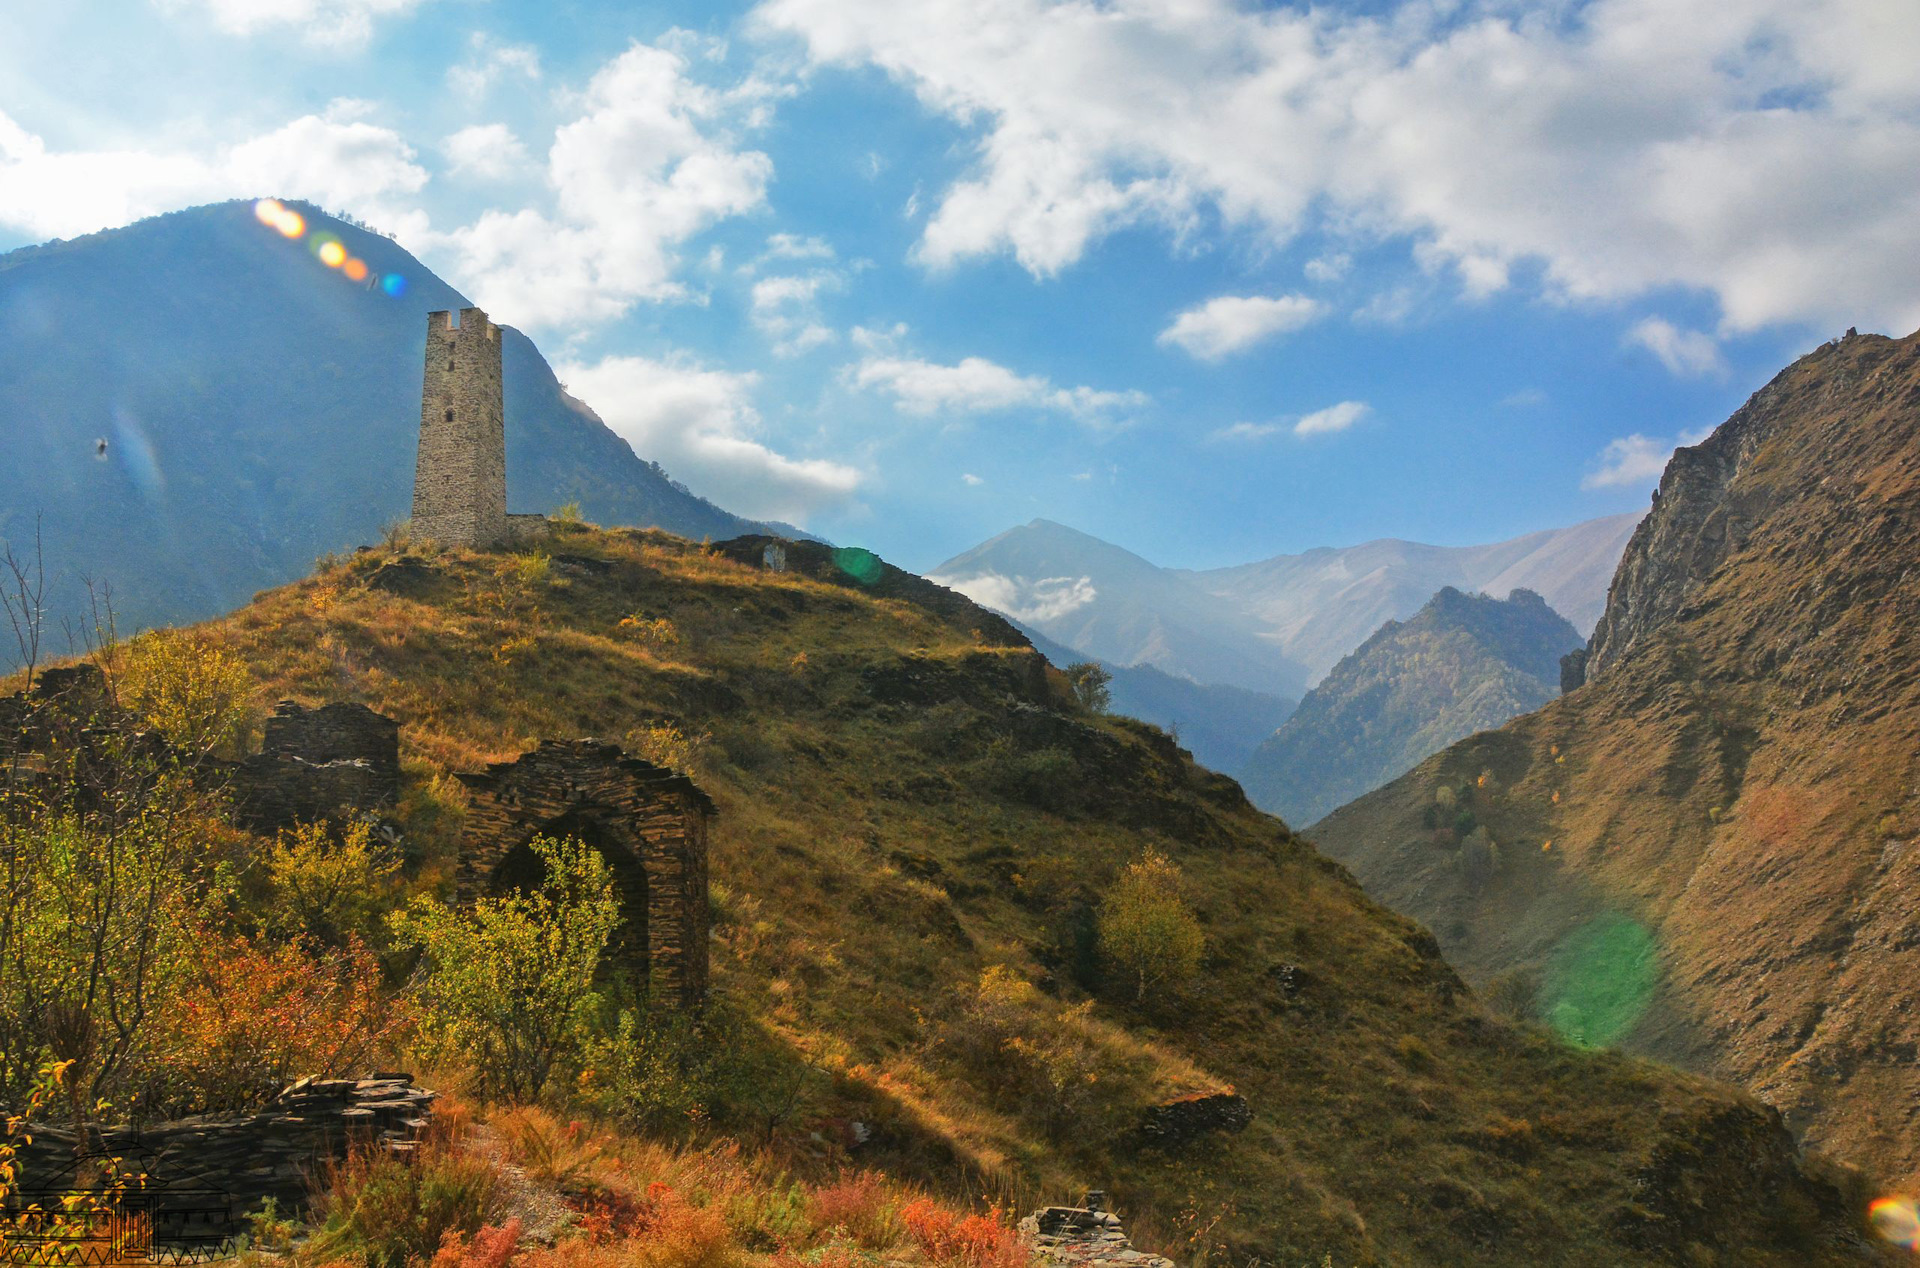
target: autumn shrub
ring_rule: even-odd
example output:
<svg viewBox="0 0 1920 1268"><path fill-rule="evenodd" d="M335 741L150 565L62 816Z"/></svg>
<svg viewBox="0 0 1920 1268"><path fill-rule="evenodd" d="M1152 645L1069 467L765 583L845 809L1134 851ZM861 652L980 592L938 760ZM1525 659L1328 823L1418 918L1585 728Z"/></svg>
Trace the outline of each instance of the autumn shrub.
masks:
<svg viewBox="0 0 1920 1268"><path fill-rule="evenodd" d="M165 1003L168 1024L157 1044L173 1101L196 1111L244 1109L260 1105L298 1076L343 1076L366 1069L375 1053L404 1033L411 1015L404 999L392 998L382 989L380 968L374 954L355 937L336 950L309 944L276 944L265 939L218 935L203 929L191 940L193 972L185 974Z"/></svg>
<svg viewBox="0 0 1920 1268"><path fill-rule="evenodd" d="M1097 939L1101 956L1116 973L1133 984L1135 1001L1143 1001L1155 990L1176 991L1198 973L1204 949L1204 935L1199 922L1182 895L1182 876L1177 864L1150 849L1127 867L1105 896L1097 916Z"/></svg>
<svg viewBox="0 0 1920 1268"><path fill-rule="evenodd" d="M517 1217L500 1226L486 1226L466 1238L455 1232L449 1232L431 1260L430 1268L503 1268L512 1261L519 1242L521 1223Z"/></svg>
<svg viewBox="0 0 1920 1268"><path fill-rule="evenodd" d="M264 924L282 938L306 937L326 947L344 947L350 940L375 941L384 934L383 915L390 904L400 862L394 850L372 838L371 825L363 819L344 826L337 840L325 823L303 824L281 832L271 851L262 859Z"/></svg>
<svg viewBox="0 0 1920 1268"><path fill-rule="evenodd" d="M317 1227L309 1250L320 1258L346 1256L373 1268L398 1268L432 1259L451 1237L469 1237L492 1223L500 1213L501 1195L496 1174L485 1158L465 1150L439 1132L408 1160L367 1143L352 1148L344 1161L330 1165L316 1205Z"/></svg>
<svg viewBox="0 0 1920 1268"><path fill-rule="evenodd" d="M644 758L658 766L684 774L698 774L711 740L710 734L701 731L690 735L672 723L658 723L629 731L625 737L629 747Z"/></svg>
<svg viewBox="0 0 1920 1268"><path fill-rule="evenodd" d="M530 846L546 869L539 889L479 899L464 911L422 896L390 919L398 943L422 951L424 971L418 986L421 1036L430 1053L461 1056L483 1094L522 1102L537 1096L560 1066L577 1066L603 1004L594 977L619 914L606 863L597 852L578 842L537 838Z"/></svg>
<svg viewBox="0 0 1920 1268"><path fill-rule="evenodd" d="M720 1212L711 1205L694 1205L684 1195L665 1183L654 1183L639 1200L618 1203L621 1214L608 1226L591 1213L581 1221L582 1236L570 1238L553 1246L525 1251L513 1261L520 1268L742 1268L749 1260L735 1243Z"/></svg>
<svg viewBox="0 0 1920 1268"><path fill-rule="evenodd" d="M192 757L220 752L236 755L249 729L255 684L245 665L234 655L181 630L154 630L135 637L120 652L113 677L120 702L166 738L175 749Z"/></svg>
<svg viewBox="0 0 1920 1268"><path fill-rule="evenodd" d="M95 1103L108 1099L129 1110L152 1073L147 1058L157 1003L186 967L188 931L206 893L207 831L190 784L179 772L147 769L99 796L87 810L12 799L0 821L0 1030L0 1103L18 1105L44 1065L67 1062L64 1089L75 1120L93 1116Z"/></svg>
<svg viewBox="0 0 1920 1268"><path fill-rule="evenodd" d="M867 1170L854 1173L844 1173L836 1180L813 1190L808 1199L808 1217L817 1234L841 1233L863 1247L876 1250L891 1247L900 1240L905 1231L896 1197L889 1183L875 1171Z"/></svg>
<svg viewBox="0 0 1920 1268"><path fill-rule="evenodd" d="M1091 1035L1091 1003L1060 1008L1045 999L1036 987L1005 966L997 965L984 969L976 987L945 1035L975 1081L1008 1106L1036 1120L1049 1131L1059 1131L1090 1106L1102 1076L1102 1056Z"/></svg>
<svg viewBox="0 0 1920 1268"><path fill-rule="evenodd" d="M656 655L663 654L678 645L680 638L678 627L669 617L651 618L635 612L621 619L617 627L620 633Z"/></svg>
<svg viewBox="0 0 1920 1268"><path fill-rule="evenodd" d="M901 1210L901 1219L910 1237L934 1263L952 1268L1025 1268L1027 1256L1015 1230L1008 1226L997 1208L989 1212L961 1215L924 1196L909 1203Z"/></svg>
<svg viewBox="0 0 1920 1268"><path fill-rule="evenodd" d="M597 1175L612 1165L611 1141L576 1118L563 1123L552 1114L536 1107L511 1107L492 1116L490 1126L504 1139L512 1160L539 1181L573 1193L594 1187Z"/></svg>

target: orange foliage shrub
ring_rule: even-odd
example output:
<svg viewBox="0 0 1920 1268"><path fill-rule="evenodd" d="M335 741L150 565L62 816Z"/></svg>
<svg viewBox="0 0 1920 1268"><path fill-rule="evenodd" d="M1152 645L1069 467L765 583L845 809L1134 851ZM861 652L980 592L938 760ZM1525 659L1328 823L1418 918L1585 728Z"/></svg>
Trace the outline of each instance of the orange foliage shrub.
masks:
<svg viewBox="0 0 1920 1268"><path fill-rule="evenodd" d="M168 1007L168 1040L161 1056L175 1085L206 1109L243 1108L262 1103L296 1077L339 1075L365 1067L377 1049L407 1024L403 1003L382 993L378 961L362 942L351 940L345 949L315 956L299 945L282 945L204 932L197 940L197 962Z"/></svg>
<svg viewBox="0 0 1920 1268"><path fill-rule="evenodd" d="M960 1216L925 1197L909 1203L900 1213L910 1235L936 1263L962 1268L1024 1268L1027 1258L1015 1231L1004 1223L998 1207L988 1213Z"/></svg>
<svg viewBox="0 0 1920 1268"><path fill-rule="evenodd" d="M900 1214L893 1196L882 1177L871 1170L854 1174L844 1174L835 1182L815 1189L809 1198L808 1217L814 1229L821 1234L838 1228L865 1248L878 1249L890 1246L898 1240L902 1231Z"/></svg>
<svg viewBox="0 0 1920 1268"><path fill-rule="evenodd" d="M449 1231L431 1262L431 1268L504 1268L512 1259L520 1237L521 1221L514 1217L502 1226L486 1226L474 1233L470 1239L463 1239L457 1232Z"/></svg>
<svg viewBox="0 0 1920 1268"><path fill-rule="evenodd" d="M575 1209L583 1211L582 1227L588 1236L519 1259L528 1268L588 1268L617 1262L625 1268L735 1268L743 1259L722 1213L713 1206L695 1206L671 1186L657 1182L649 1186L644 1199L637 1202L624 1201L609 1193L576 1200ZM613 1244L613 1238L627 1239Z"/></svg>

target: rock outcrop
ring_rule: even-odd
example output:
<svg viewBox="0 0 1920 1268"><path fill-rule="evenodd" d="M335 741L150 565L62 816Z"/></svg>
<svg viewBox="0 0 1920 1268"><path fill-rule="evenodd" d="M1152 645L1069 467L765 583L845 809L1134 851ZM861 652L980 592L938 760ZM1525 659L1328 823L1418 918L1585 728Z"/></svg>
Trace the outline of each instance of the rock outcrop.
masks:
<svg viewBox="0 0 1920 1268"><path fill-rule="evenodd" d="M1118 1216L1104 1209L1106 1195L1095 1191L1087 1195L1081 1207L1050 1206L1039 1209L1019 1222L1019 1233L1033 1250L1035 1262L1045 1268L1175 1268L1171 1260L1134 1249Z"/></svg>

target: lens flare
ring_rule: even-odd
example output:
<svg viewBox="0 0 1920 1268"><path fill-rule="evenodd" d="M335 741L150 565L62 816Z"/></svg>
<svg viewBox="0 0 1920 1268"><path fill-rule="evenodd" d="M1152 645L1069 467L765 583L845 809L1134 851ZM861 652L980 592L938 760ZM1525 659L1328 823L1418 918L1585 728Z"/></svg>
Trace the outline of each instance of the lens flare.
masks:
<svg viewBox="0 0 1920 1268"><path fill-rule="evenodd" d="M341 267L347 261L347 254L345 248L338 241L331 241L321 245L318 252L318 256L322 263L331 268Z"/></svg>
<svg viewBox="0 0 1920 1268"><path fill-rule="evenodd" d="M343 265L343 272L350 279L356 282L364 281L367 277L369 272L368 267L363 261L357 258L348 258Z"/></svg>
<svg viewBox="0 0 1920 1268"><path fill-rule="evenodd" d="M382 278L380 284L382 290L390 297L398 297L405 292L407 284L405 278L399 274L389 273Z"/></svg>
<svg viewBox="0 0 1920 1268"><path fill-rule="evenodd" d="M1659 976L1657 949L1653 934L1638 921L1623 915L1606 915L1592 920L1572 932L1558 948L1549 966L1543 999L1545 1017L1566 1041L1583 1046L1606 1047L1626 1038L1651 1004Z"/></svg>
<svg viewBox="0 0 1920 1268"><path fill-rule="evenodd" d="M1869 1218L1876 1231L1886 1240L1910 1249L1920 1248L1920 1212L1913 1199L1902 1197L1883 1197L1874 1201L1869 1207Z"/></svg>
<svg viewBox="0 0 1920 1268"><path fill-rule="evenodd" d="M863 586L871 586L883 576L883 564L878 556L864 548L848 547L834 549L831 560L839 570Z"/></svg>
<svg viewBox="0 0 1920 1268"><path fill-rule="evenodd" d="M297 239L304 235L306 228L304 216L274 199L262 199L255 204L255 215L260 222L274 229L287 238Z"/></svg>

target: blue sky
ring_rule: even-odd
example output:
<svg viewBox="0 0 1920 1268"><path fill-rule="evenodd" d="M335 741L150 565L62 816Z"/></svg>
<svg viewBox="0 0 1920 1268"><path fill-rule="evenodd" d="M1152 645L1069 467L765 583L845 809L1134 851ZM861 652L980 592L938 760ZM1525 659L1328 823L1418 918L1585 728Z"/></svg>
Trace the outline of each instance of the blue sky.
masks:
<svg viewBox="0 0 1920 1268"><path fill-rule="evenodd" d="M919 569L1035 515L1064 521L1172 565L1207 566L1387 535L1461 545L1644 506L1666 452L1721 420L1788 360L1848 326L1905 335L1920 318L1920 7L1909 0L1629 0L1260 6L1212 0L770 0L750 5L404 0L72 0L0 15L0 248L75 234L201 201L268 194L307 198L381 226L503 321L530 331L573 389L648 456L731 510L789 519Z"/></svg>

